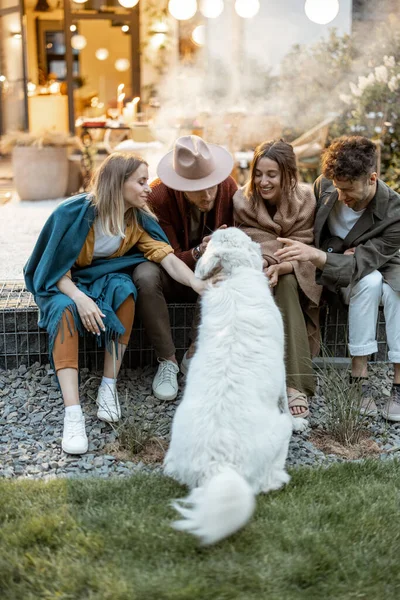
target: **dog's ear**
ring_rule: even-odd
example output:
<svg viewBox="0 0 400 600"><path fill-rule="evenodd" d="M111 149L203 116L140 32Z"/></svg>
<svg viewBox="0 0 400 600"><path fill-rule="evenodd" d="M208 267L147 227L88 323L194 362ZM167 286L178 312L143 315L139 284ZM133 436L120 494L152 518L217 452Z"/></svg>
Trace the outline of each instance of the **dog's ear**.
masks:
<svg viewBox="0 0 400 600"><path fill-rule="evenodd" d="M195 272L196 277L204 280L210 278L221 270L221 256L215 251L210 252L211 248L209 244L205 253L199 260L196 265Z"/></svg>

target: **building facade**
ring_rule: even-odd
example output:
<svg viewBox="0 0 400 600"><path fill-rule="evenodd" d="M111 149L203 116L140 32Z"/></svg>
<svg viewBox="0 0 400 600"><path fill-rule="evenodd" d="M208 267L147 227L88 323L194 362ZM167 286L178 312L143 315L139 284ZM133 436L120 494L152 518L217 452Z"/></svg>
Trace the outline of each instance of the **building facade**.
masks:
<svg viewBox="0 0 400 600"><path fill-rule="evenodd" d="M133 0L121 3L136 6L126 8L116 0L88 0L82 3L69 0L0 0L0 135L12 130L37 130L43 128L74 132L76 119L83 116L93 118L117 109L119 94L124 96L124 103L140 96L143 109L157 80L177 55L176 24L167 13L167 1L151 0L137 3Z"/></svg>

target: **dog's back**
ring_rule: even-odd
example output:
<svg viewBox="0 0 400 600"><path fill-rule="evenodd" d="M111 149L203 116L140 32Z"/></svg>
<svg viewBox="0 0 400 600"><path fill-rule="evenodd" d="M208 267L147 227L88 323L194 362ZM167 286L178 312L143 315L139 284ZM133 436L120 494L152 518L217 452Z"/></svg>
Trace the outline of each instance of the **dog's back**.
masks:
<svg viewBox="0 0 400 600"><path fill-rule="evenodd" d="M270 436L272 448L277 434L274 430L276 420L281 414L278 406L285 380L283 361L284 343L282 319L270 293L267 281L263 274L249 269L243 269L205 293L202 302L202 318L197 343L198 349L192 360L188 374L183 399L174 418L171 446L166 458L166 472L192 487L198 485L219 468L221 459L243 472L250 482L258 482L263 460L268 459L269 450L264 441Z"/></svg>

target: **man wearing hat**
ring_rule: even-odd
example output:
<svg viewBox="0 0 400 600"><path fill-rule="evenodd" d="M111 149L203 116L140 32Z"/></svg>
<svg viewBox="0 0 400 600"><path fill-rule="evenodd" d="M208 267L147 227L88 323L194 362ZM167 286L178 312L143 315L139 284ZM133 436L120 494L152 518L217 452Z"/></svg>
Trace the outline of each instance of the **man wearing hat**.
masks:
<svg viewBox="0 0 400 600"><path fill-rule="evenodd" d="M177 256L193 269L204 252L213 230L233 224L233 207L232 198L238 187L230 175L234 162L230 153L221 146L207 143L198 136L190 135L177 139L173 149L160 162L157 169L158 179L151 184L152 192L149 198L149 203L155 213ZM158 356L159 366L152 385L154 395L161 400L175 400L178 390L177 376L179 368L175 355L175 347L172 339L167 302L196 302L198 296L188 288L174 281L164 270L154 263L146 262L137 266L133 273L133 279L138 291L137 309L143 321L146 332ZM181 369L184 374L188 367L188 362L194 351L195 328L192 328L192 344L182 361Z"/></svg>

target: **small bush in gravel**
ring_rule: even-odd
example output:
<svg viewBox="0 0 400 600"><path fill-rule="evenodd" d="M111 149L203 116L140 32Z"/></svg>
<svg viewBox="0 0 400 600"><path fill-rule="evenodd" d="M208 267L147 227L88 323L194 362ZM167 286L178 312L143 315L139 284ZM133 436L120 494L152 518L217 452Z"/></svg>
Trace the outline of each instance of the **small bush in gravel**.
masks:
<svg viewBox="0 0 400 600"><path fill-rule="evenodd" d="M360 413L362 401L361 389L359 383L350 383L348 370L335 368L334 364L328 360L324 360L324 367L318 369L318 376L321 386L321 393L325 400L325 408L326 418L325 429L335 440L346 446L354 445L360 442L366 431L367 417Z"/></svg>
<svg viewBox="0 0 400 600"><path fill-rule="evenodd" d="M138 456L146 462L160 462L164 457L167 445L165 440L162 439L160 432L160 423L149 418L152 410L142 406L132 414L115 425L111 424L117 435L118 450L128 454L131 458Z"/></svg>
<svg viewBox="0 0 400 600"><path fill-rule="evenodd" d="M146 414L138 420L133 416L123 420L119 426L115 428L118 436L119 448L126 451L132 456L140 454L147 449L150 444L160 444L160 449L164 450L163 444L159 440L158 429L158 425L150 423L146 419Z"/></svg>

